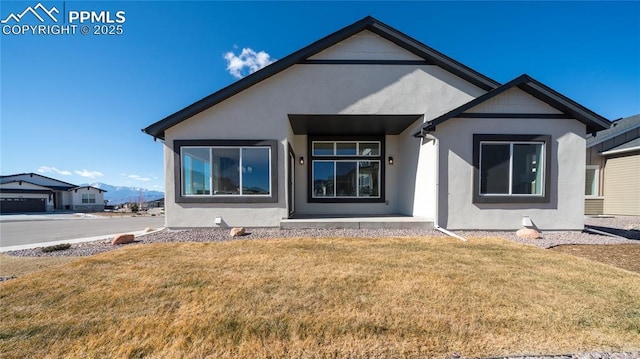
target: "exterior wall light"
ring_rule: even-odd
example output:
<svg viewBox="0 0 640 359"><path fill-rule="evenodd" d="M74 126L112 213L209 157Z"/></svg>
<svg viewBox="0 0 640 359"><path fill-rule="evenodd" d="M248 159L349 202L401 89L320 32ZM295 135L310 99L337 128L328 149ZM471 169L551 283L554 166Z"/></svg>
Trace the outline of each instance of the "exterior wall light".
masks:
<svg viewBox="0 0 640 359"><path fill-rule="evenodd" d="M393 157L389 156L388 159L388 163L389 165L393 165L394 163L394 161Z"/></svg>
<svg viewBox="0 0 640 359"><path fill-rule="evenodd" d="M304 157L301 156L299 159L299 163L300 165L304 165L305 161L304 163Z"/></svg>

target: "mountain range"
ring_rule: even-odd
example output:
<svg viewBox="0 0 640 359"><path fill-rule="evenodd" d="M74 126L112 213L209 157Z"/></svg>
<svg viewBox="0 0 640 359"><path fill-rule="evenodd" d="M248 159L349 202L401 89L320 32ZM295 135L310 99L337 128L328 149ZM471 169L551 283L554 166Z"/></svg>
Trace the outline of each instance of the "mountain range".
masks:
<svg viewBox="0 0 640 359"><path fill-rule="evenodd" d="M164 198L164 192L151 190L143 188L137 187L114 186L103 183L98 182L94 183L82 184L81 186L90 186L102 189L107 191L104 195L104 199L109 201L108 205L115 205L130 202L146 202Z"/></svg>

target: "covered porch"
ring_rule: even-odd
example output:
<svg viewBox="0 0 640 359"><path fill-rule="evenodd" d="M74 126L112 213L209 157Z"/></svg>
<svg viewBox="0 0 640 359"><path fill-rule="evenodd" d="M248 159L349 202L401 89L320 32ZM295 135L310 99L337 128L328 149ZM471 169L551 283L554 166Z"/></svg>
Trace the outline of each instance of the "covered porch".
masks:
<svg viewBox="0 0 640 359"><path fill-rule="evenodd" d="M424 201L415 204L415 198L430 187L417 185L421 142L410 135L411 129L422 123L423 114L395 114L379 115L372 114L296 115L288 114L293 137L288 137L288 148L285 192L288 218L280 221L280 228L388 228L392 229L433 228L433 222L423 218L433 218L432 213L421 209L432 204L426 195Z"/></svg>

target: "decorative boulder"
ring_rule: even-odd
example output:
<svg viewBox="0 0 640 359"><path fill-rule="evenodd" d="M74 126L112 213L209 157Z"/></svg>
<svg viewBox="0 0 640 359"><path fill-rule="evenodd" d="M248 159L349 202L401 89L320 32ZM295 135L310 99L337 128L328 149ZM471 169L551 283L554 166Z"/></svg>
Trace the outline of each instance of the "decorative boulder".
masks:
<svg viewBox="0 0 640 359"><path fill-rule="evenodd" d="M531 228L522 228L516 232L516 235L520 238L532 240L541 238L541 237L540 233L536 230Z"/></svg>
<svg viewBox="0 0 640 359"><path fill-rule="evenodd" d="M134 235L132 234L120 234L115 236L112 242L112 245L116 245L129 243L134 242Z"/></svg>
<svg viewBox="0 0 640 359"><path fill-rule="evenodd" d="M233 237L237 237L245 235L246 230L245 229L244 227L236 227L231 229L230 234Z"/></svg>

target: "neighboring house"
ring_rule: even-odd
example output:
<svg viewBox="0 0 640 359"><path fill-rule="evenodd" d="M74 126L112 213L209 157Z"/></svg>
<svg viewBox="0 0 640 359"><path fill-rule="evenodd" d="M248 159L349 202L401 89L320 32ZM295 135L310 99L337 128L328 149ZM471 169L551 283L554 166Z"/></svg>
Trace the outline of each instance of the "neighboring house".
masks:
<svg viewBox="0 0 640 359"><path fill-rule="evenodd" d="M146 209L157 208L163 208L164 206L164 198L160 198L155 200L149 201L143 203L142 207Z"/></svg>
<svg viewBox="0 0 640 359"><path fill-rule="evenodd" d="M584 167L585 135L608 128L609 121L524 74L502 85L369 16L314 43L145 128L144 132L164 142L167 191L165 195L166 226L170 228L228 226L277 226L293 216L356 216L403 215L428 219L436 225L450 229L485 229L504 230L521 228L525 216L542 230L582 230L584 225Z"/></svg>
<svg viewBox="0 0 640 359"><path fill-rule="evenodd" d="M640 114L614 121L609 129L598 132L593 136L587 138L586 164L585 207L585 213L589 215L633 215L640 216Z"/></svg>
<svg viewBox="0 0 640 359"><path fill-rule="evenodd" d="M0 213L43 212L50 212L58 210L67 210L83 212L103 211L105 206L103 194L105 190L89 186L79 186L34 173L23 173L4 176L0 176Z"/></svg>

